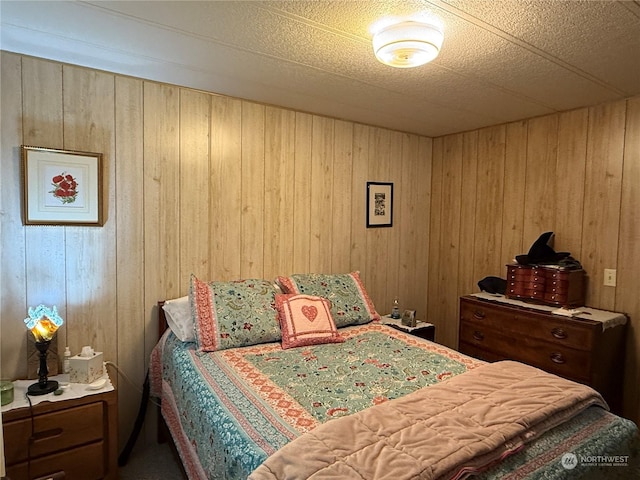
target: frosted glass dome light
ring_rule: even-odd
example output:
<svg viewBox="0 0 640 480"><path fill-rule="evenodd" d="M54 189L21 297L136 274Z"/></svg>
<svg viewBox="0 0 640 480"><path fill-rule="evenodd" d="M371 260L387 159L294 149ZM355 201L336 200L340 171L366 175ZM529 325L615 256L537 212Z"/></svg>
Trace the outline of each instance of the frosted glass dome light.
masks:
<svg viewBox="0 0 640 480"><path fill-rule="evenodd" d="M426 64L438 56L444 37L442 30L433 24L410 20L389 25L382 28L373 35L373 49L378 60L387 65L398 68L410 68Z"/></svg>

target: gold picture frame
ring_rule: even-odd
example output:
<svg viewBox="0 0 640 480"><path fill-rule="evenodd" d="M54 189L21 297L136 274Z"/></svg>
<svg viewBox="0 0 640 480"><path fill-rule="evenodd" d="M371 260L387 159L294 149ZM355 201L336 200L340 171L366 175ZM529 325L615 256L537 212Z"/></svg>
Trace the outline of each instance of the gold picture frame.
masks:
<svg viewBox="0 0 640 480"><path fill-rule="evenodd" d="M95 153L55 149L22 145L21 149L23 182L23 224L28 225L89 226L103 226L102 153Z"/></svg>

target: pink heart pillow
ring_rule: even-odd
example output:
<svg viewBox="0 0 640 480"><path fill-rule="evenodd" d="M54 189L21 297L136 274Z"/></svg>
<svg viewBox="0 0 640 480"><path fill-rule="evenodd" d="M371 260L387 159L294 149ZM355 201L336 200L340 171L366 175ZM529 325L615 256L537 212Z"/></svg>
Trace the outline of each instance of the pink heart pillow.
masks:
<svg viewBox="0 0 640 480"><path fill-rule="evenodd" d="M277 294L275 299L282 336L282 349L328 343L339 343L345 340L338 332L331 313L331 304L326 298L301 294Z"/></svg>

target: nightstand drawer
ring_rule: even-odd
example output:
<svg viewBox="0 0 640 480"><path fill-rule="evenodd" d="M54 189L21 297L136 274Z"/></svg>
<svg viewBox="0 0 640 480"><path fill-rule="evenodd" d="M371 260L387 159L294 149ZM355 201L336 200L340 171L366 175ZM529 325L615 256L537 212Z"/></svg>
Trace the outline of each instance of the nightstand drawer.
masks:
<svg viewBox="0 0 640 480"><path fill-rule="evenodd" d="M25 447L33 436L30 449L32 459L77 446L100 440L104 437L103 426L103 406L102 401L66 409L51 413L35 416L33 420L33 435L31 418L26 418L4 423L4 436L12 441L5 443L6 461L8 465L25 461L28 457L28 451Z"/></svg>
<svg viewBox="0 0 640 480"><path fill-rule="evenodd" d="M98 442L89 445L31 460L29 466L26 461L7 467L7 473L9 478L17 480L31 478L35 479L48 478L63 472L65 480L98 480L104 478L105 472L105 465L103 459L105 446L103 442Z"/></svg>

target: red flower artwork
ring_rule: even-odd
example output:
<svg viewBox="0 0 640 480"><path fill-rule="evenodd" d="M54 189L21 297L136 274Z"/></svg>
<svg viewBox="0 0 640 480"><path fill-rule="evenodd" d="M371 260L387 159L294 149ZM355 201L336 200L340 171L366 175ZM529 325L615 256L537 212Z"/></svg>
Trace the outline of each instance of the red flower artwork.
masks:
<svg viewBox="0 0 640 480"><path fill-rule="evenodd" d="M63 172L59 175L57 175L52 178L52 186L55 188L49 192L53 194L54 197L60 200L63 204L67 204L75 202L78 192L77 188L78 184L74 177L66 172Z"/></svg>

